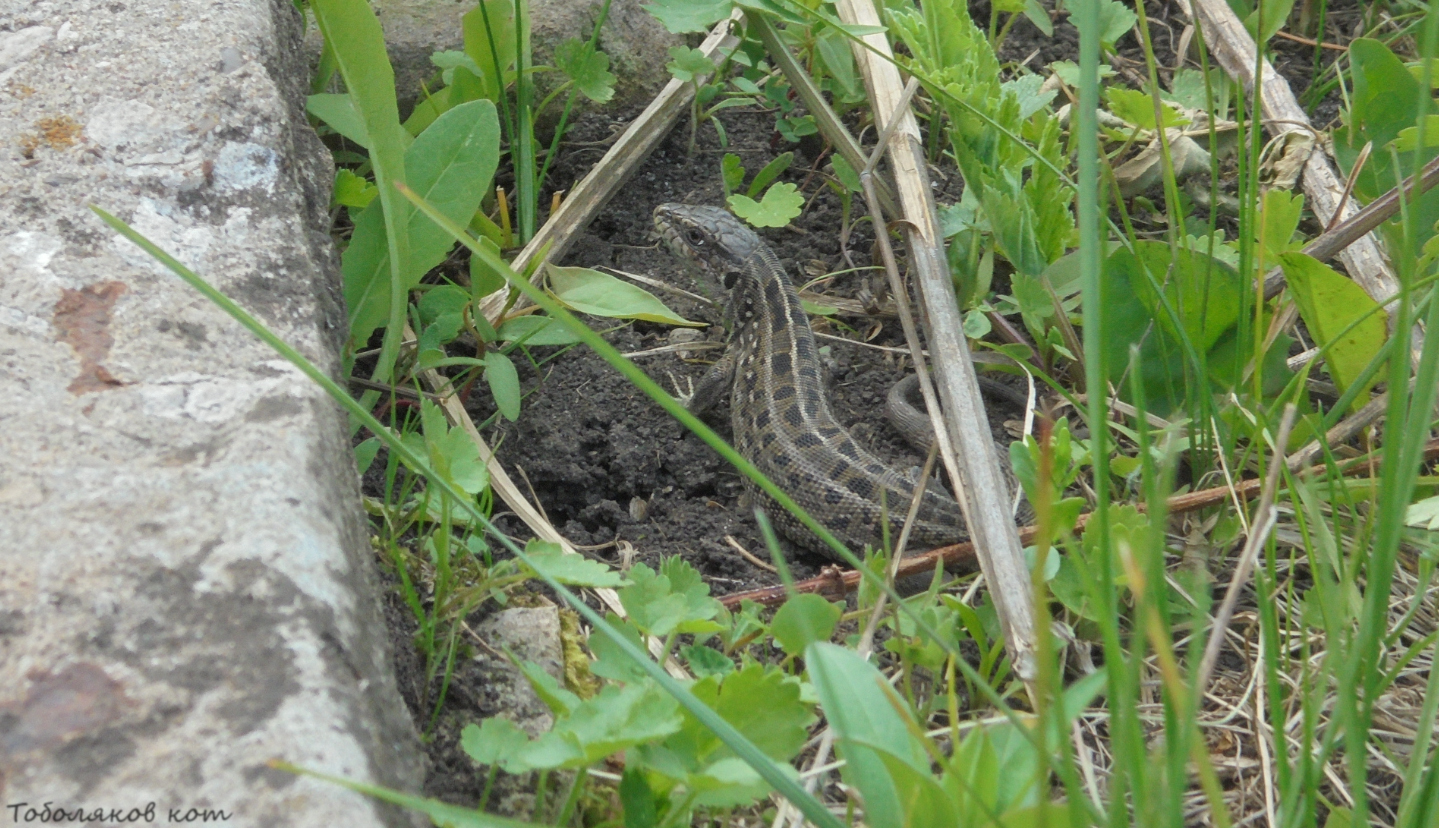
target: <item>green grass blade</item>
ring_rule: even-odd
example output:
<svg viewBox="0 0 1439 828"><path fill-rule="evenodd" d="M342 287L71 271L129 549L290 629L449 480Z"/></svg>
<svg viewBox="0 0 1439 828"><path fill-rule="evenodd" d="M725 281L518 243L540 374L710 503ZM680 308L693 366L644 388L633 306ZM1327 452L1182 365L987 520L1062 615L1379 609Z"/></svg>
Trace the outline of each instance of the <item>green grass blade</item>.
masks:
<svg viewBox="0 0 1439 828"><path fill-rule="evenodd" d="M326 43L333 45L335 63L370 138L370 155L382 204L390 257L390 303L387 326L373 380L386 383L392 376L403 328L406 299L403 281L409 254L408 220L414 209L395 192L391 184L405 181L404 155L409 139L399 120L393 71L386 52L384 36L377 17L364 0L315 0L310 4Z"/></svg>
<svg viewBox="0 0 1439 828"><path fill-rule="evenodd" d="M733 727L668 674L659 665L570 590L529 559L524 550L496 529L468 495L434 472L427 461L370 414L335 381L217 289L120 220L97 207L91 207L101 219L126 238L147 252L278 352L319 385L362 425L372 431L398 458L469 514L471 519L503 544L515 557L535 571L543 581L640 666L697 719L817 825L833 828L844 828L830 812ZM505 264L504 268L516 282L524 283ZM442 226L453 227L453 223L445 222ZM431 208L424 209L435 218Z"/></svg>
<svg viewBox="0 0 1439 828"><path fill-rule="evenodd" d="M1017 725L1022 723L1007 703L963 658L956 643L938 632L931 623L905 602L885 580L869 568L791 498L707 426L596 333L557 302L547 293L516 274L507 262L466 234L461 228L415 197L412 191L404 190L422 212L451 233L487 266L504 275L512 285L563 325L642 391L689 429L800 521L842 559L888 596L922 631L957 659L957 666L999 711ZM1031 740L1037 739L1026 727L1019 727L1020 734Z"/></svg>

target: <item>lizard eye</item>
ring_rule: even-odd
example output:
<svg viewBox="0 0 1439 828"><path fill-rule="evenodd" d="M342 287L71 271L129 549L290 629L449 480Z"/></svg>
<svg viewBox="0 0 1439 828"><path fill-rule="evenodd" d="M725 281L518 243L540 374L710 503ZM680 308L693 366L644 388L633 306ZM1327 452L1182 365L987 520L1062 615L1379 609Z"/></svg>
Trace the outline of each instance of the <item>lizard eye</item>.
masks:
<svg viewBox="0 0 1439 828"><path fill-rule="evenodd" d="M690 228L686 233L686 237L689 243L697 247L703 246L705 240L703 235L697 228Z"/></svg>

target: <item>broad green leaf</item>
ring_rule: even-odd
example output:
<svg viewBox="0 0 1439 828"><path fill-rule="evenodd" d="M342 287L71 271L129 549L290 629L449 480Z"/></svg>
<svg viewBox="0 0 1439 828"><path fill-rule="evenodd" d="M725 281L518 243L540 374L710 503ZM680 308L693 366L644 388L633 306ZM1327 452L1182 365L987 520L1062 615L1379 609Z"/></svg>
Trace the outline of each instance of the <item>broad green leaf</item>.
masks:
<svg viewBox="0 0 1439 828"><path fill-rule="evenodd" d="M437 316L433 323L423 328L418 339L417 367L421 370L436 367L448 358L442 346L455 339L463 323L463 315L456 313Z"/></svg>
<svg viewBox="0 0 1439 828"><path fill-rule="evenodd" d="M357 471L360 475L364 475L374 460L381 445L378 437L369 437L354 447L354 452Z"/></svg>
<svg viewBox="0 0 1439 828"><path fill-rule="evenodd" d="M409 136L417 136L430 126L442 113L451 109L451 90L447 88L426 96L417 102L410 115L403 123L404 129Z"/></svg>
<svg viewBox="0 0 1439 828"><path fill-rule="evenodd" d="M1017 808L1031 807L1040 803L1040 768L1033 744L1008 721L977 727L966 736L950 759L943 783L964 812L987 810L1005 812Z"/></svg>
<svg viewBox="0 0 1439 828"><path fill-rule="evenodd" d="M770 188L758 203L749 197L737 194L729 197L726 201L734 213L756 227L784 227L803 210L804 198L795 185L787 182L781 182Z"/></svg>
<svg viewBox="0 0 1439 828"><path fill-rule="evenodd" d="M1115 250L1106 263L1106 277L1113 280L1111 309L1115 335L1107 344L1114 381L1128 371L1130 345L1140 344L1139 368L1153 412L1162 414L1185 399L1193 375L1185 372L1185 351L1180 342L1183 336L1197 352L1210 355L1209 368L1214 381L1232 382L1236 363L1253 356L1235 338L1239 316L1240 277L1232 268L1197 251L1172 250L1166 243L1140 241L1131 250ZM1164 307L1165 302L1178 318L1178 326ZM1155 283L1164 287L1162 301Z"/></svg>
<svg viewBox="0 0 1439 828"><path fill-rule="evenodd" d="M890 690L884 676L872 665L850 650L820 641L806 651L806 664L827 720L840 739L840 751L848 763L842 775L848 783L859 788L866 805L868 823L874 825L905 825L902 789L889 772L881 752L890 754L917 770L929 771L930 761L923 747L911 734L913 723L902 716L891 701Z"/></svg>
<svg viewBox="0 0 1439 828"><path fill-rule="evenodd" d="M1107 689L1107 669L1102 667L1078 679L1063 691L1063 710L1065 723L1073 721L1089 706L1091 702Z"/></svg>
<svg viewBox="0 0 1439 828"><path fill-rule="evenodd" d="M578 342L578 338L564 326L549 317L532 314L508 319L500 326L497 337L500 341L520 343L527 346L568 345Z"/></svg>
<svg viewBox="0 0 1439 828"><path fill-rule="evenodd" d="M469 271L471 282L471 294L474 299L480 299L503 288L506 283L504 275L487 266L482 258L471 254L469 261ZM487 237L481 237L478 243L499 258L500 250L498 244Z"/></svg>
<svg viewBox="0 0 1439 828"><path fill-rule="evenodd" d="M452 108L461 104L476 100L488 99L483 79L483 73L472 70L469 66L459 66L449 71L451 79L448 89L448 106Z"/></svg>
<svg viewBox="0 0 1439 828"><path fill-rule="evenodd" d="M684 319L673 312L658 299L643 289L610 275L587 268L558 266L546 263L550 290L561 303L571 310L602 317L638 319L675 325L696 327L702 324Z"/></svg>
<svg viewBox="0 0 1439 828"><path fill-rule="evenodd" d="M540 665L527 660L518 660L517 665L539 698L557 716L569 715L581 705L580 697L563 686L557 678Z"/></svg>
<svg viewBox="0 0 1439 828"><path fill-rule="evenodd" d="M1081 2L1095 2L1099 5L1100 40L1104 49L1112 51L1119 38L1130 31L1138 21L1137 15L1123 3L1116 0L1081 0ZM1073 19L1077 27L1079 19L1083 19L1084 15L1079 15Z"/></svg>
<svg viewBox="0 0 1439 828"><path fill-rule="evenodd" d="M682 633L700 633L717 631L719 626L710 621L723 610L722 604L710 595L710 587L699 571L682 558L676 556L663 560L659 570L662 576L668 579L672 590L677 594L683 595L686 601L688 618L677 629Z"/></svg>
<svg viewBox="0 0 1439 828"><path fill-rule="evenodd" d="M988 335L992 329L992 323L987 314L981 310L977 308L964 312L962 327L967 338L974 339L981 339Z"/></svg>
<svg viewBox="0 0 1439 828"><path fill-rule="evenodd" d="M958 804L934 776L881 749L869 747L876 759L881 762L893 782L904 814L902 824L913 826L946 826L962 824Z"/></svg>
<svg viewBox="0 0 1439 828"><path fill-rule="evenodd" d="M1381 41L1360 37L1350 44L1353 67L1353 88L1348 129L1356 131L1356 141L1347 142L1355 153L1365 140L1373 140L1376 150L1391 142L1402 130L1414 126L1420 113L1415 111L1419 88L1417 80L1409 73L1400 59ZM1376 152L1372 158L1379 162L1383 154Z"/></svg>
<svg viewBox="0 0 1439 828"><path fill-rule="evenodd" d="M777 156L768 163L756 174L747 191L747 195L752 198L762 191L791 165L794 156L793 152L786 152Z"/></svg>
<svg viewBox="0 0 1439 828"><path fill-rule="evenodd" d="M678 702L651 682L624 686L607 685L595 696L581 703L557 721L550 732L519 753L519 760L533 768L554 767L576 768L597 762L612 754L643 743L661 740L680 729L682 720ZM560 749L558 743L574 751Z"/></svg>
<svg viewBox="0 0 1439 828"><path fill-rule="evenodd" d="M1347 389L1380 350L1386 338L1387 315L1358 285L1313 258L1302 253L1285 253L1280 258L1288 282L1294 292L1304 322L1317 343L1328 348L1326 364L1340 391ZM1365 395L1361 394L1353 401L1356 409L1365 403Z"/></svg>
<svg viewBox="0 0 1439 828"><path fill-rule="evenodd" d="M555 48L554 60L557 67L574 82L577 89L589 99L598 103L608 102L613 96L616 77L608 71L610 57L603 52L597 51L586 42L572 37Z"/></svg>
<svg viewBox="0 0 1439 828"><path fill-rule="evenodd" d="M342 167L337 169L334 184L332 198L334 203L358 210L366 207L378 194L378 189L367 180L354 174L351 170Z"/></svg>
<svg viewBox="0 0 1439 828"><path fill-rule="evenodd" d="M829 640L841 615L840 608L816 594L800 594L792 597L776 612L771 624L771 632L787 654L796 656L812 643Z"/></svg>
<svg viewBox="0 0 1439 828"><path fill-rule="evenodd" d="M714 708L764 753L777 761L789 761L802 749L808 738L808 729L816 718L809 705L802 700L800 683L777 669L753 664L724 678Z"/></svg>
<svg viewBox="0 0 1439 828"><path fill-rule="evenodd" d="M1128 123L1144 129L1156 130L1155 105L1153 97L1137 90L1110 87L1105 90L1105 97L1111 112ZM1160 101L1160 111L1164 128L1182 126L1188 123L1188 119L1183 116L1172 106Z"/></svg>
<svg viewBox="0 0 1439 828"><path fill-rule="evenodd" d="M630 585L619 591L619 598L630 618L640 629L649 634L662 637L674 632L710 632L717 627L710 621L721 609L719 602L709 596L709 589L697 572L680 558L671 558L662 563L659 573L642 564L637 564L629 570Z"/></svg>
<svg viewBox="0 0 1439 828"><path fill-rule="evenodd" d="M1038 220L1030 202L1022 196L1014 196L995 187L984 190L981 196L984 213L988 219L997 245L1003 254L1021 274L1036 278L1049 264L1043 252L1037 245L1038 239L1034 229ZM1046 291L1038 304L1053 306Z"/></svg>
<svg viewBox="0 0 1439 828"><path fill-rule="evenodd" d="M497 716L483 720L480 725L470 724L464 727L461 734L461 747L472 760L481 765L505 764L530 742L528 735L507 718Z"/></svg>
<svg viewBox="0 0 1439 828"><path fill-rule="evenodd" d="M1245 26L1251 36L1261 43L1268 42L1287 22L1295 0L1261 0L1256 8L1245 21ZM1257 31L1262 18L1263 30Z"/></svg>
<svg viewBox="0 0 1439 828"><path fill-rule="evenodd" d="M513 364L505 354L495 350L489 350L485 355L486 368L484 375L500 413L508 420L513 421L519 417L521 403L521 391L516 370Z"/></svg>
<svg viewBox="0 0 1439 828"><path fill-rule="evenodd" d="M1388 146L1402 154L1412 154L1418 146L1419 139L1418 126L1411 126L1400 131L1398 135ZM1425 119L1424 140L1427 149L1439 147L1439 115L1426 115Z"/></svg>
<svg viewBox="0 0 1439 828"><path fill-rule="evenodd" d="M1055 576L1047 585L1050 593L1072 612L1081 617L1093 621L1098 621L1097 613L1089 606L1089 591L1080 567L1067 555L1062 557L1059 569Z"/></svg>
<svg viewBox="0 0 1439 828"><path fill-rule="evenodd" d="M1047 38L1053 38L1053 22L1049 16L1048 11L1036 0L1027 0L1024 4L1024 14L1037 29Z"/></svg>
<svg viewBox="0 0 1439 828"><path fill-rule="evenodd" d="M474 60L471 56L462 51L454 50L445 50L432 53L430 59L432 64L442 70L442 79L446 86L453 83L453 73L455 69L463 67L472 74L478 76L483 75L484 71Z"/></svg>
<svg viewBox="0 0 1439 828"><path fill-rule="evenodd" d="M1390 150L1391 143L1417 124L1420 118L1434 113L1436 108L1430 96L1420 94L1420 85L1402 61L1381 41L1360 37L1350 44L1352 91L1349 97L1351 107L1341 126L1335 129L1333 146L1335 157L1347 173L1354 176L1356 196L1367 202L1396 186L1398 180L1414 173L1414 152L1399 153L1397 163ZM1431 238L1439 218L1439 190L1429 190L1408 208L1407 216L1416 246L1421 247ZM1394 249L1400 249L1399 222L1382 226ZM1368 161L1356 170L1359 153L1367 142L1373 142L1373 152ZM1419 164L1426 164L1439 154L1439 147L1420 150Z"/></svg>
<svg viewBox="0 0 1439 828"><path fill-rule="evenodd" d="M474 101L449 110L415 140L405 155L410 187L456 223L467 224L490 185L499 157L499 127L494 105L488 101ZM352 342L363 343L376 328L386 323L389 311L389 257L383 231L384 218L382 201L373 202L358 217L350 245L342 259L346 300L350 309ZM402 273L404 289L412 289L426 272L442 262L454 244L452 237L417 211L407 224L408 265Z"/></svg>
<svg viewBox="0 0 1439 828"><path fill-rule="evenodd" d="M722 174L722 180L727 196L740 187L745 177L745 169L740 156L727 152L723 157L721 166Z"/></svg>
<svg viewBox="0 0 1439 828"><path fill-rule="evenodd" d="M846 97L856 98L863 94L862 86L859 81L849 40L836 27L825 27L814 40L816 53L829 75L838 85Z"/></svg>
<svg viewBox="0 0 1439 828"><path fill-rule="evenodd" d="M840 154L834 154L831 159L831 165L836 176L844 187L851 192L860 192L862 188L862 182L859 175L848 162Z"/></svg>
<svg viewBox="0 0 1439 828"><path fill-rule="evenodd" d="M314 0L310 5L317 24L333 54L350 99L366 134L379 197L360 215L361 220L375 210L370 232L380 234L381 240L372 240L357 261L362 266L375 266L367 272L353 277L348 269L344 269L346 302L372 292L381 298L371 301L369 328L356 335L353 323L357 305L351 302L352 341L364 342L375 328L391 319L391 305L401 301L412 258L410 247L412 217L420 214L393 188L396 182L408 181L406 153L410 140L399 121L394 74L388 59L384 35L376 15L364 0ZM381 363L375 376L387 380L393 366ZM398 331L387 338L386 347L392 351L398 340ZM374 250L388 248L390 253L383 257L372 256ZM386 359L393 359L397 354L388 353Z"/></svg>
<svg viewBox="0 0 1439 828"><path fill-rule="evenodd" d="M533 539L526 544L526 552L536 570L542 571L562 583L573 586L592 588L617 588L628 583L621 574L600 562L590 560L579 554L566 553L558 544L548 541Z"/></svg>
<svg viewBox="0 0 1439 828"><path fill-rule="evenodd" d="M322 121L348 140L364 148L369 149L369 137L364 122L348 94L336 94L325 93L307 96L306 111Z"/></svg>
<svg viewBox="0 0 1439 828"><path fill-rule="evenodd" d="M1072 61L1062 60L1052 62L1049 66L1050 70L1067 86L1074 88L1079 87L1079 66ZM1115 70L1107 64L1101 64L1098 68L1098 78L1102 82L1116 74Z"/></svg>
<svg viewBox="0 0 1439 828"><path fill-rule="evenodd" d="M1019 117L1023 120L1027 120L1036 113L1046 108L1057 95L1057 90L1043 91L1044 78L1037 74L1027 74L1006 82L1000 86L1005 92L1013 94L1019 105Z"/></svg>
<svg viewBox="0 0 1439 828"><path fill-rule="evenodd" d="M428 326L441 316L448 315L460 315L470 303L471 297L466 289L452 285L441 285L425 291L417 304L422 325Z"/></svg>
<svg viewBox="0 0 1439 828"><path fill-rule="evenodd" d="M733 0L652 0L642 7L653 16L669 31L676 34L707 31L716 23L730 14Z"/></svg>
<svg viewBox="0 0 1439 828"><path fill-rule="evenodd" d="M1262 261L1261 270L1266 270L1279 264L1279 255L1302 246L1293 239L1303 212L1304 195L1277 189L1272 189L1264 194L1261 211L1262 221L1262 239L1256 237L1256 242L1262 241Z"/></svg>
<svg viewBox="0 0 1439 828"><path fill-rule="evenodd" d="M734 663L730 658L714 648L702 645L691 645L680 648L680 653L693 673L699 678L703 678L711 676L722 678L736 670Z"/></svg>
<svg viewBox="0 0 1439 828"><path fill-rule="evenodd" d="M813 115L807 114L800 116L787 116L778 120L775 127L783 139L791 143L798 143L803 137L818 133L818 125ZM742 101L734 105L743 105Z"/></svg>
<svg viewBox="0 0 1439 828"><path fill-rule="evenodd" d="M801 699L799 683L779 670L752 663L741 670L725 676L715 692L712 685L696 689L708 704L768 756L777 761L788 761L802 748L808 737L808 727L816 720L813 712ZM715 737L687 715L686 731L692 734L700 747L696 757L703 762L711 762L718 756L731 756L729 750Z"/></svg>
<svg viewBox="0 0 1439 828"><path fill-rule="evenodd" d="M807 299L801 299L801 304L806 313L811 315L826 316L835 316L838 312L838 308L834 306L822 305Z"/></svg>
<svg viewBox="0 0 1439 828"><path fill-rule="evenodd" d="M1171 84L1170 100L1183 107L1195 110L1208 110L1211 91L1214 99L1214 108L1218 111L1220 119L1224 117L1228 110L1228 100L1229 84L1220 67L1211 67L1207 84L1204 72L1192 68L1184 67L1175 71Z"/></svg>
<svg viewBox="0 0 1439 828"><path fill-rule="evenodd" d="M683 780L686 788L697 792L694 802L697 806L712 808L730 808L752 803L769 792L771 788L756 771L737 757L728 757L717 761L698 772L689 774Z"/></svg>
<svg viewBox="0 0 1439 828"><path fill-rule="evenodd" d="M469 494L476 494L488 487L488 468L480 456L478 448L462 428L450 428L441 409L429 400L423 400L421 409L424 440L431 464L438 474Z"/></svg>
<svg viewBox="0 0 1439 828"><path fill-rule="evenodd" d="M1406 525L1412 526L1433 531L1439 531L1439 495L1418 501L1410 505L1406 510L1405 521Z"/></svg>
<svg viewBox="0 0 1439 828"><path fill-rule="evenodd" d="M651 788L646 778L647 774L634 763L627 763L618 790L620 800L624 815L624 828L656 828L658 824L658 812L655 793Z"/></svg>
<svg viewBox="0 0 1439 828"><path fill-rule="evenodd" d="M628 683L648 681L648 674L622 651L607 635L592 635L588 638L588 645L595 658L590 667L593 674L600 677ZM645 646L642 634L630 620L621 619L613 613L607 613L606 620L642 652Z"/></svg>
<svg viewBox="0 0 1439 828"><path fill-rule="evenodd" d="M711 74L715 68L713 62L703 51L683 46L670 47L668 52L672 59L666 66L673 76L683 82L692 82L697 78Z"/></svg>

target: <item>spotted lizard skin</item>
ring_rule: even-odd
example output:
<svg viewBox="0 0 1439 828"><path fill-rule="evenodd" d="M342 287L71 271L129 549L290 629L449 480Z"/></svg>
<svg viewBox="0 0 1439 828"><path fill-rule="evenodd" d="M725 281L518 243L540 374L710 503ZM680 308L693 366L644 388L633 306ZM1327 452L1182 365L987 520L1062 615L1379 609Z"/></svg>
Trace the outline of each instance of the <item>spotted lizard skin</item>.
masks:
<svg viewBox="0 0 1439 828"><path fill-rule="evenodd" d="M734 447L852 551L882 546L882 527L887 513L891 543L897 540L915 492L915 477L890 467L853 439L834 417L825 395L815 340L798 294L774 253L754 233L726 211L715 207L663 204L654 211L655 226L675 255L698 264L728 290L728 313L733 322L729 348L696 387L687 407L695 413L704 412L729 393ZM965 541L969 536L956 501L936 483L927 486L909 539L909 549L924 549ZM801 523L746 479L744 484L753 503L762 507L781 535L802 546L832 558L835 554Z"/></svg>

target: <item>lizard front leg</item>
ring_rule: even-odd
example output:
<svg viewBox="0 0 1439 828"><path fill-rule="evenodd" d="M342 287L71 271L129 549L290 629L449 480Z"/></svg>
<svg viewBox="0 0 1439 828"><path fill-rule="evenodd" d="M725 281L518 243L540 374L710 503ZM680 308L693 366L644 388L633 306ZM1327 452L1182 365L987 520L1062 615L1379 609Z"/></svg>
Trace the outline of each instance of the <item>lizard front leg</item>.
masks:
<svg viewBox="0 0 1439 828"><path fill-rule="evenodd" d="M737 362L736 349L730 348L718 361L713 364L689 393L677 395L688 411L699 416L712 409L730 393Z"/></svg>

